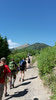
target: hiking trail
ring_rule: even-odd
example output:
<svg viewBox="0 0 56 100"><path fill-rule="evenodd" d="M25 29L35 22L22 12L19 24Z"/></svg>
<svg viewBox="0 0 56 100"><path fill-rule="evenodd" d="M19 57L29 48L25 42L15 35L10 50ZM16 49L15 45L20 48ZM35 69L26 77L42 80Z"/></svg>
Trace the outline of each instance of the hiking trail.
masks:
<svg viewBox="0 0 56 100"><path fill-rule="evenodd" d="M15 87L12 89L9 88L9 82L8 85L8 92L9 96L8 97L4 97L4 93L3 95L3 99L1 100L51 100L49 96L51 95L51 94L50 90L44 87L43 82L40 78L38 74L38 68L36 67L37 65L36 61L33 66L27 67L27 69L25 73L25 78L24 82L19 82L19 74L20 74L18 71L17 77L15 83Z"/></svg>

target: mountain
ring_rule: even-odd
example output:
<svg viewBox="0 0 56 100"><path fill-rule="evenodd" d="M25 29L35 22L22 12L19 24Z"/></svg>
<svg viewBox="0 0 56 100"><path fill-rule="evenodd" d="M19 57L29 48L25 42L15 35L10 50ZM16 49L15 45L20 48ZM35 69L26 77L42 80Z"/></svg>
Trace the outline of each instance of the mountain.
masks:
<svg viewBox="0 0 56 100"><path fill-rule="evenodd" d="M25 44L18 47L12 49L12 50L23 49L29 49L36 50L36 49L40 50L44 48L49 46L49 45L42 43L35 43L31 45L29 44Z"/></svg>
<svg viewBox="0 0 56 100"><path fill-rule="evenodd" d="M39 50L43 49L44 48L49 46L49 45L42 43L35 43L31 45L30 45L27 47L26 48L34 50L38 49Z"/></svg>
<svg viewBox="0 0 56 100"><path fill-rule="evenodd" d="M22 45L18 47L16 47L10 50L22 49L27 47L31 45L29 44L26 44Z"/></svg>

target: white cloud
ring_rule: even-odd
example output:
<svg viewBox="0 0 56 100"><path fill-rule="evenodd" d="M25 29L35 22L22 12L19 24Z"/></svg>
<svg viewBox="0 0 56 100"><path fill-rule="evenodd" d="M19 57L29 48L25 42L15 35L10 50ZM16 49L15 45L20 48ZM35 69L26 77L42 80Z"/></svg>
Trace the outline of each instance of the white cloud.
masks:
<svg viewBox="0 0 56 100"><path fill-rule="evenodd" d="M9 47L10 49L15 47L19 46L19 44L11 41L12 40L8 40Z"/></svg>

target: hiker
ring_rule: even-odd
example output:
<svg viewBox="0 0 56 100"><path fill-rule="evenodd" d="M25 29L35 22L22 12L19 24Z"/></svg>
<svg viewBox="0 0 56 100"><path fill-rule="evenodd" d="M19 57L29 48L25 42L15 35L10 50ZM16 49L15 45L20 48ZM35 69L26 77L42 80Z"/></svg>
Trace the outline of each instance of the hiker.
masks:
<svg viewBox="0 0 56 100"><path fill-rule="evenodd" d="M28 67L30 67L30 57L28 55Z"/></svg>
<svg viewBox="0 0 56 100"><path fill-rule="evenodd" d="M10 77L11 73L11 72L7 64L6 63L6 58L4 57L2 57L0 63L0 100L2 100L2 98L4 90L4 86L5 80L7 76L9 77L9 81L11 81L11 75ZM5 87L5 97L7 94L7 87ZM6 85L7 85L7 84L6 83Z"/></svg>
<svg viewBox="0 0 56 100"><path fill-rule="evenodd" d="M16 63L15 62L13 58L10 63L9 61L9 67L11 71L11 80L10 84L10 88L11 90L13 86L14 89L14 85L16 78L16 72L18 68Z"/></svg>
<svg viewBox="0 0 56 100"><path fill-rule="evenodd" d="M29 53L28 51L27 57L29 57Z"/></svg>
<svg viewBox="0 0 56 100"><path fill-rule="evenodd" d="M20 70L20 76L19 81L23 80L22 81L23 83L24 79L24 78L27 65L26 64L26 59L24 57L23 60L21 60L19 64Z"/></svg>

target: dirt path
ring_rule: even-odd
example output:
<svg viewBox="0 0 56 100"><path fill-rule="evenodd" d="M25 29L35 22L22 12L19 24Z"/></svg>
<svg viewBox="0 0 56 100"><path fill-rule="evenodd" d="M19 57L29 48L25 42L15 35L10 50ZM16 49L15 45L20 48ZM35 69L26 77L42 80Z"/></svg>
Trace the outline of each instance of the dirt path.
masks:
<svg viewBox="0 0 56 100"><path fill-rule="evenodd" d="M35 62L34 66L31 66L30 69L29 67L25 73L25 81L23 82L19 82L19 74L18 72L17 78L15 84L15 88L14 88L10 90L9 87L9 83L8 86L8 90L9 96L5 98L3 94L3 99L1 100L50 100L49 96L52 95L45 89L47 88L44 88L42 81L39 77L38 74L38 70L35 65L37 64Z"/></svg>

